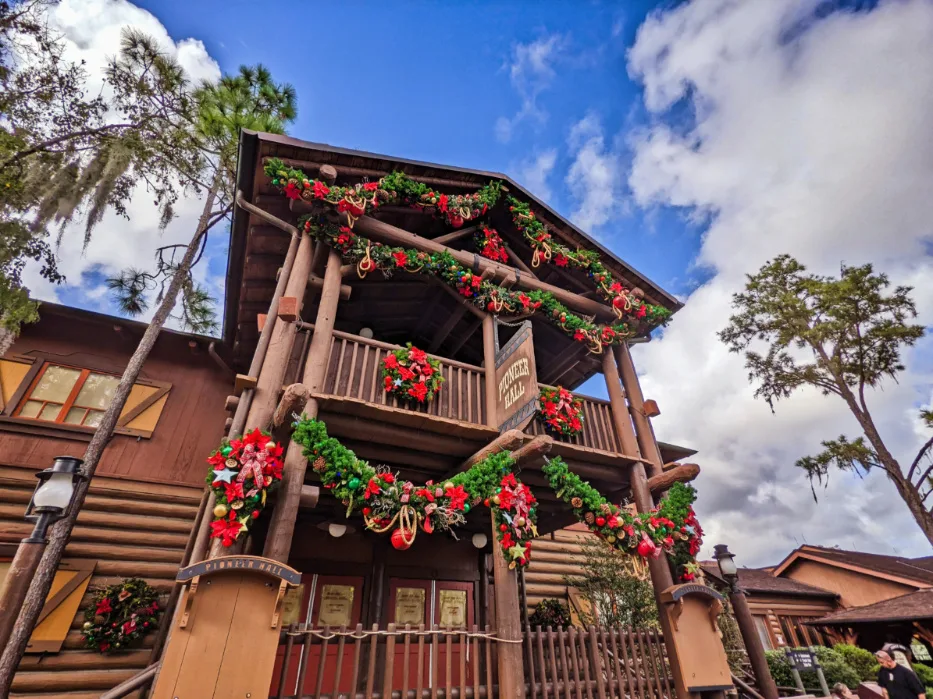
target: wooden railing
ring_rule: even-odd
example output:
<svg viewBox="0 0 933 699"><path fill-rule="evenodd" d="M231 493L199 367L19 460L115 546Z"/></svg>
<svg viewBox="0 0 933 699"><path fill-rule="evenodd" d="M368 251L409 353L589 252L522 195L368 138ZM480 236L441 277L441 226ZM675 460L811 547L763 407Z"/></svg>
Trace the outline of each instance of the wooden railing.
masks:
<svg viewBox="0 0 933 699"><path fill-rule="evenodd" d="M610 698L669 699L676 697L663 639L658 631L616 627L590 627L586 629L544 629L540 627L524 632L524 665L528 699L563 699L567 697L594 699Z"/></svg>
<svg viewBox="0 0 933 699"><path fill-rule="evenodd" d="M496 639L489 627L482 631L475 626L470 630L406 625L401 627L391 624L381 631L376 625L367 631L359 624L354 630L345 627L316 629L293 626L284 633L285 642L277 658L270 695L275 699L310 697L317 699L484 699L496 696Z"/></svg>
<svg viewBox="0 0 933 699"><path fill-rule="evenodd" d="M432 355L441 362L441 369L445 382L433 401L419 404L415 401L401 401L385 392L382 379L382 363L388 353L400 347L395 345L335 331L329 358L326 378L323 392L332 395L358 399L368 402L476 424L486 424L484 368Z"/></svg>
<svg viewBox="0 0 933 699"><path fill-rule="evenodd" d="M610 405L608 401L588 396L573 394L582 400L583 424L583 431L578 435L571 438L562 438L561 441L582 446L615 453L622 453L621 445L619 441L613 424ZM542 423L535 418L524 431L534 435L547 434Z"/></svg>

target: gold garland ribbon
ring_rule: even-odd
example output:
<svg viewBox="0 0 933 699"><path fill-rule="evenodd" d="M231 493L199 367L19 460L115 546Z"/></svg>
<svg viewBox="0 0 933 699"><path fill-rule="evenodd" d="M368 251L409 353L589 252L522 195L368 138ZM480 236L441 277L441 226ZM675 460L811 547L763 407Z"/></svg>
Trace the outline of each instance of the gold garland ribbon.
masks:
<svg viewBox="0 0 933 699"><path fill-rule="evenodd" d="M395 514L387 525L381 528L371 516L364 515L364 521L370 530L380 534L388 531L394 527L397 521L401 532L402 541L408 546L411 546L415 539L418 526L422 517L413 506L405 504ZM410 540L406 537L406 532L410 532L411 536Z"/></svg>
<svg viewBox="0 0 933 699"><path fill-rule="evenodd" d="M370 272L374 270L376 266L371 257L371 244L367 241L365 256L357 263L357 273L360 279L363 279Z"/></svg>

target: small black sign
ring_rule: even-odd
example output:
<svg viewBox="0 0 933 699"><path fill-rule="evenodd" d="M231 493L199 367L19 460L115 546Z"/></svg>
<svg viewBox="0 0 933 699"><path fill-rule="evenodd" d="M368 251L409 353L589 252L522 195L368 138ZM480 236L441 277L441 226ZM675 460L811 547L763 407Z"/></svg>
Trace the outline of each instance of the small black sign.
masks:
<svg viewBox="0 0 933 699"><path fill-rule="evenodd" d="M796 670L800 672L814 670L820 666L815 653L808 650L792 650L787 652L791 663Z"/></svg>

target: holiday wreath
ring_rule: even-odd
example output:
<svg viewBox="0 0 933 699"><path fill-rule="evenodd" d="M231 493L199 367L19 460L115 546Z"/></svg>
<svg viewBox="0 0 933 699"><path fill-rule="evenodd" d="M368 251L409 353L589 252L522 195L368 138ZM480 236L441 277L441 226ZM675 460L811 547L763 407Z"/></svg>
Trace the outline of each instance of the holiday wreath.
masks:
<svg viewBox="0 0 933 699"><path fill-rule="evenodd" d="M388 353L383 362L382 374L385 392L406 400L414 400L420 403L432 401L445 380L442 375L440 361L430 357L423 351L408 343L405 347Z"/></svg>
<svg viewBox="0 0 933 699"><path fill-rule="evenodd" d="M505 248L505 244L500 235L496 230L487 226L483 226L474 237L479 254L493 261L504 263L508 263L509 257Z"/></svg>
<svg viewBox="0 0 933 699"><path fill-rule="evenodd" d="M292 440L303 447L303 452L322 481L324 489L330 491L347 509L347 516L360 511L368 529L380 533L391 531L392 545L401 550L411 546L419 529L424 532L447 531L455 536L454 529L466 523L466 515L472 507L483 503L495 513L498 542L511 568L526 565L530 557L531 539L536 536L536 501L530 490L518 480L512 471L515 463L507 452L498 452L442 483L427 482L421 485L402 479L385 467L374 468L327 434L326 427L321 421L303 416L294 425Z"/></svg>
<svg viewBox="0 0 933 699"><path fill-rule="evenodd" d="M582 431L583 423L582 400L578 398L562 387L542 387L540 392L538 408L538 417L544 424L546 431L558 437L574 437Z"/></svg>
<svg viewBox="0 0 933 699"><path fill-rule="evenodd" d="M95 594L91 606L85 610L85 620L82 631L87 647L100 652L123 649L129 647L147 633L156 628L159 608L156 591L141 579L132 578L124 580L117 584L109 586Z"/></svg>
<svg viewBox="0 0 933 699"><path fill-rule="evenodd" d="M510 289L476 275L461 265L448 252L428 253L414 249L382 245L354 233L352 227L358 218L386 204L405 204L432 212L456 227L465 221L477 219L498 201L501 184L494 181L472 194L458 195L439 194L425 184L413 181L402 173L394 172L373 183L362 183L346 187L328 186L324 182L307 177L303 171L286 167L282 161L271 158L264 167L273 184L290 198L322 202L334 207L348 225L335 225L316 215L301 216L300 225L305 232L332 245L340 251L344 262L356 264L360 276L379 269L388 275L397 270L432 275L444 281L477 306L497 314L509 315L538 313L579 342L586 343L591 352L600 353L604 346L616 344L666 323L672 313L662 306L640 303L640 291L624 289L599 262L596 252L580 251L574 259L593 259L603 272L590 274L603 296L614 299L623 295L632 302L612 300L612 304L621 322L610 325L598 324L570 310L548 292L536 290L526 292ZM543 228L535 234L553 250L557 244L549 242L550 234L544 226L535 220Z"/></svg>
<svg viewBox="0 0 933 699"><path fill-rule="evenodd" d="M214 492L216 504L213 511L214 520L211 524L211 538L219 538L226 547L233 545L240 535L247 532L253 520L258 518L267 500L268 493L276 487L282 478L283 465L282 458L283 449L266 433L256 429L241 438L223 441L220 448L214 451L207 460L211 467L205 480Z"/></svg>

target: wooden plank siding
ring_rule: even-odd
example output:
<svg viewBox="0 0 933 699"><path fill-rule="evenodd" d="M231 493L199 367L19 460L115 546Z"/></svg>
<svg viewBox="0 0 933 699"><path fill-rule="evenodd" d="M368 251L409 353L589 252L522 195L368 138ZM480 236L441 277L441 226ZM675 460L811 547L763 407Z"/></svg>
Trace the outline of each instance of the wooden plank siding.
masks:
<svg viewBox="0 0 933 699"><path fill-rule="evenodd" d="M196 515L201 494L200 487L131 482L122 479L95 477L71 539L65 550L65 559L96 561L96 568L60 653L46 656L26 655L14 679L11 698L34 699L49 696L73 696L62 692L77 692L74 697L111 688L147 665L155 634L145 636L140 647L103 655L85 648L80 630L84 620L83 611L91 602L93 593L128 577L141 577L160 592L163 605L174 583L174 578ZM31 532L31 525L23 521L22 514L34 488L35 477L25 469L0 466L0 488L4 496L0 505L0 541L17 541Z"/></svg>

